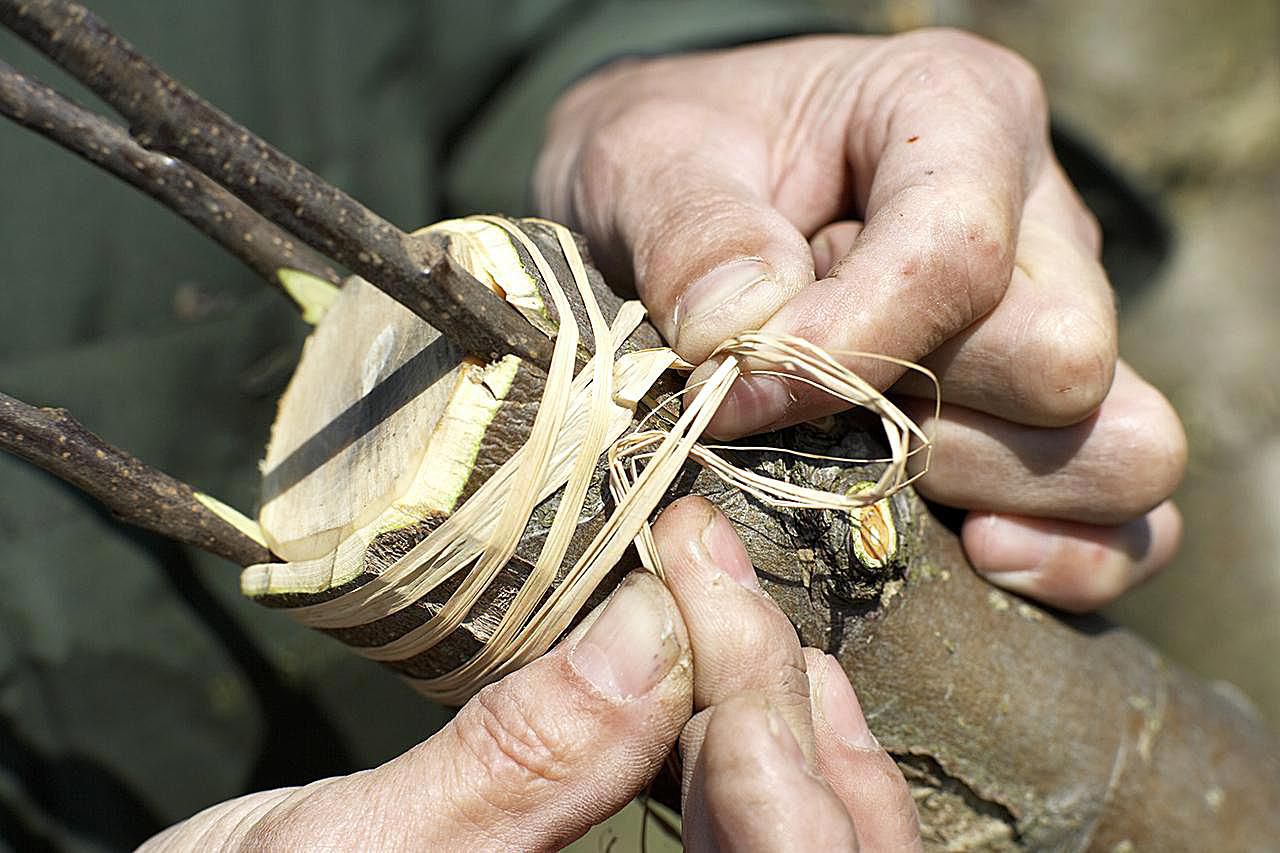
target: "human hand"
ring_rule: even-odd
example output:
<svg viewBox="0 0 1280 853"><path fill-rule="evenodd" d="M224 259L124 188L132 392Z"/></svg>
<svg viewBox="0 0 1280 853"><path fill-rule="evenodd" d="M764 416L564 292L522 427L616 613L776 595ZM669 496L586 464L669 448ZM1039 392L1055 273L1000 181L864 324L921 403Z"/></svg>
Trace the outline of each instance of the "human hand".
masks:
<svg viewBox="0 0 1280 853"><path fill-rule="evenodd" d="M557 850L621 808L657 773L681 733L686 772L686 839L690 850L719 849L849 849L855 836L866 849L898 849L919 835L913 803L893 762L870 736L846 677L835 662L810 649L802 654L793 628L755 581L754 570L727 521L701 498L673 504L658 521L654 533L668 567L669 591L649 573L637 572L549 654L477 694L441 732L394 760L374 769L297 788L258 793L212 807L149 841L143 850L288 849L382 849Z"/></svg>
<svg viewBox="0 0 1280 853"><path fill-rule="evenodd" d="M871 351L922 362L939 376L943 402L940 420L921 398L903 397L903 406L936 436L933 467L917 486L929 498L971 510L961 534L969 557L995 583L1076 611L1100 606L1168 561L1180 536L1179 514L1168 500L1185 467L1185 441L1178 418L1161 394L1118 361L1111 289L1098 260L1100 231L1052 156L1044 95L1034 69L1009 51L962 32L927 30L894 37L810 37L704 54L618 62L587 78L565 94L551 120L534 187L545 212L584 231L598 263L616 281L632 276L653 320L682 357L697 363L734 333L757 328L800 335L834 352ZM738 381L710 427L724 439L788 425L837 410L843 404L800 383L748 375ZM845 360L876 386L911 395L927 390L894 365L846 356Z"/></svg>
<svg viewBox="0 0 1280 853"><path fill-rule="evenodd" d="M749 557L727 520L703 498L691 497L675 502L653 526L668 585L686 624L694 656L693 685L694 715L679 738L683 763L683 831L686 850L828 850L909 851L921 848L919 822L911 794L898 767L870 733L849 680L835 659L812 648L802 649L793 626L759 585Z"/></svg>
<svg viewBox="0 0 1280 853"><path fill-rule="evenodd" d="M452 850L558 850L624 806L645 787L663 764L691 712L690 650L687 632L671 596L654 576L638 571L627 578L606 604L591 613L550 653L478 693L436 734L392 761L372 769L295 788L261 792L214 806L152 838L142 850Z"/></svg>

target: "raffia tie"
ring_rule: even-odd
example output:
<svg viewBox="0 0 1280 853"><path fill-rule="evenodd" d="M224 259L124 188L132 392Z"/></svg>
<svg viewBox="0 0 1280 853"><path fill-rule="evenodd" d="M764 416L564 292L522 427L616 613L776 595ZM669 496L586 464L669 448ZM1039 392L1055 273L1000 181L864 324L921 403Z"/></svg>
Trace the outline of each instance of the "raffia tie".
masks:
<svg viewBox="0 0 1280 853"><path fill-rule="evenodd" d="M687 460L692 459L729 484L769 504L782 507L850 511L888 497L908 485L907 458L923 450L927 469L931 439L888 399L824 349L802 339L777 333L747 332L723 342L713 355L723 359L707 381L684 392L692 397L670 427L654 416L675 400L670 398L635 425L636 407L665 370L693 368L668 347L616 354L645 316L640 302L626 302L610 327L591 292L584 262L569 231L556 223L541 222L555 232L588 317L595 354L575 376L574 369L581 334L564 290L538 246L509 221L495 217L474 217L506 231L530 254L551 295L561 322L544 392L527 442L459 508L425 538L374 579L332 600L285 610L295 619L314 628L348 628L367 624L404 609L461 572L461 583L440 609L420 625L384 645L358 648L359 653L378 661L403 661L428 651L456 629L515 552L535 506L563 488L560 504L534 568L481 651L461 666L435 679L409 679L419 691L443 703L460 704L482 686L523 666L548 650L631 543L636 543L644 567L662 577L662 567L649 530L649 517ZM850 496L779 481L738 467L722 455L727 448L698 442L712 415L749 362L754 375L782 375L814 386L880 416L891 454L887 459L839 461L888 463L875 487ZM590 544L549 594L576 529L599 458L607 456L610 490L616 506ZM926 369L897 359L869 353L840 353L889 361L934 378ZM353 535L338 547L363 550L369 539ZM252 567L245 572L289 572L289 564Z"/></svg>

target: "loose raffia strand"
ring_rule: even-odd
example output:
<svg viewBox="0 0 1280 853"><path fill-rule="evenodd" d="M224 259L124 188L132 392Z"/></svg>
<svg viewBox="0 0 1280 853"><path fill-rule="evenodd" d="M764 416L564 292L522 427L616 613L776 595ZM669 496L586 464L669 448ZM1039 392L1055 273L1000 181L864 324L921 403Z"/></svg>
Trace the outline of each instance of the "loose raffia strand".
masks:
<svg viewBox="0 0 1280 853"><path fill-rule="evenodd" d="M0 392L0 449L18 456L67 482L102 503L113 515L123 521L217 555L244 566L272 559L271 551L212 511L187 484L147 465L102 440L61 409L37 408Z"/></svg>
<svg viewBox="0 0 1280 853"><path fill-rule="evenodd" d="M552 343L520 317L515 310L448 259L441 242L409 240L402 231L224 115L160 70L83 6L63 0L0 0L0 21L90 88L129 122L131 135L145 148L177 156L232 192L261 214L328 257L353 270L445 334L467 352L494 359L509 353L547 369L551 363Z"/></svg>
<svg viewBox="0 0 1280 853"><path fill-rule="evenodd" d="M165 205L229 251L274 286L281 286L277 274L282 268L299 270L339 285L341 278L331 262L249 208L245 203L181 160L143 148L119 125L83 107L0 61L0 113L107 171Z"/></svg>

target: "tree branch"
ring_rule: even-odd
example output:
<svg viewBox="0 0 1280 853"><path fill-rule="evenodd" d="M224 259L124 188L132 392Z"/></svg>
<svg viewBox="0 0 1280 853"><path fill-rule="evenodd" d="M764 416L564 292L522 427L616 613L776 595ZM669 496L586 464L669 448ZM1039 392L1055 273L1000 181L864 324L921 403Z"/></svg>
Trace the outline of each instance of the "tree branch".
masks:
<svg viewBox="0 0 1280 853"><path fill-rule="evenodd" d="M121 451L90 432L64 410L37 408L0 392L0 447L64 480L102 503L118 519L246 566L275 559L269 550L222 518L200 501L191 487Z"/></svg>
<svg viewBox="0 0 1280 853"><path fill-rule="evenodd" d="M227 117L156 67L81 5L61 0L0 0L0 21L86 85L129 122L131 135L144 147L179 157L244 200L249 206L327 256L357 272L472 353L493 358L511 353L545 368L550 364L551 342L521 318L516 310L449 261L441 242L410 241L402 231Z"/></svg>
<svg viewBox="0 0 1280 853"><path fill-rule="evenodd" d="M0 60L0 113L93 163L164 204L237 257L273 285L280 286L276 273L282 267L301 270L338 285L341 278L328 260L264 218L219 185L178 159L144 149L120 126L70 100Z"/></svg>

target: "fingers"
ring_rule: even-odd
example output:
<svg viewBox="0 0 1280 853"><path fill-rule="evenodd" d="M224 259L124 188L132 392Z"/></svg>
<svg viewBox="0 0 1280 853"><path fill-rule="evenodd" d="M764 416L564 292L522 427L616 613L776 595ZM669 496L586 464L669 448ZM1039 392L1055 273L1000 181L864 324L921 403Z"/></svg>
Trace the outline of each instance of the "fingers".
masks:
<svg viewBox="0 0 1280 853"><path fill-rule="evenodd" d="M1018 239L1016 262L1008 290L996 308L968 329L945 342L922 362L939 377L944 401L1031 426L1065 426L1082 421L1097 409L1110 389L1117 357L1117 330L1112 291L1086 230L1090 220L1058 169L1049 170L1028 201ZM916 373L907 373L894 390L933 397L934 386Z"/></svg>
<svg viewBox="0 0 1280 853"><path fill-rule="evenodd" d="M866 222L852 249L829 273L787 302L763 328L798 335L834 351L863 350L918 360L997 306L1010 281L1023 204L1048 155L1043 97L1035 74L1021 59L981 40L952 33L932 32L903 37L865 82L866 93L848 120L847 153ZM839 408L838 402L805 386L746 376L723 404L712 425L714 435L728 438L798 422ZM901 369L869 362L865 378L883 388L894 381Z"/></svg>
<svg viewBox="0 0 1280 853"><path fill-rule="evenodd" d="M769 201L769 156L764 136L748 121L713 107L670 97L631 105L588 136L575 160L577 192L558 206L550 203L551 214L567 218L583 230L602 264L615 278L628 266L654 323L682 357L700 363L721 341L746 328L758 328L792 295L814 280L808 241Z"/></svg>
<svg viewBox="0 0 1280 853"><path fill-rule="evenodd" d="M809 686L797 635L787 618L759 586L749 558L728 521L706 499L689 496L670 505L653 527L668 585L688 629L691 646L697 650L693 688L695 711L713 706L732 695L745 691L761 694L784 717L805 754L812 751L812 733L809 709ZM697 734L701 723L685 734L685 748Z"/></svg>
<svg viewBox="0 0 1280 853"><path fill-rule="evenodd" d="M1055 163L1046 171L1028 200L1018 238L1016 262L1008 289L996 308L969 328L948 340L921 361L940 381L943 401L1030 426L1063 426L1081 422L1098 408L1111 386L1117 354L1117 330L1112 290L1097 258L1097 226ZM854 222L840 222L823 229L811 242L818 276L851 251L862 226ZM918 373L908 372L892 387L895 392L933 398L934 384Z"/></svg>
<svg viewBox="0 0 1280 853"><path fill-rule="evenodd" d="M626 580L585 633L513 676L481 692L421 754L413 757L409 774L438 773L441 760L452 763L447 801L493 836L503 837L513 846L558 848L623 806L642 789L664 761L690 711L687 635L673 601L657 579L639 571Z"/></svg>
<svg viewBox="0 0 1280 853"><path fill-rule="evenodd" d="M1108 604L1164 567L1175 553L1181 536L1181 517L1172 501L1167 501L1139 519L1114 527L972 512L962 527L963 545L975 568L998 586L1072 612L1087 612Z"/></svg>
<svg viewBox="0 0 1280 853"><path fill-rule="evenodd" d="M560 849L633 798L661 766L691 711L688 639L673 601L657 578L634 572L603 606L551 653L481 692L439 733L404 755L372 771L338 780L316 790L302 789L298 797L262 821L259 837L283 849L301 849L321 836L329 846L346 849Z"/></svg>
<svg viewBox="0 0 1280 853"><path fill-rule="evenodd" d="M747 553L726 519L706 499L688 496L670 505L654 524L654 534L667 583L684 620L696 657L693 689L695 714L679 737L683 764L684 836L689 847L707 849L716 835L704 806L707 772L698 770L708 728L720 705L741 694L757 696L786 727L802 755L812 756L813 740L808 681L798 638L789 621L760 588Z"/></svg>
<svg viewBox="0 0 1280 853"><path fill-rule="evenodd" d="M686 823L691 820L700 827L685 826L685 849L692 851L766 851L858 850L853 823L845 807L810 764L787 724L760 694L742 693L727 698L712 714L694 772L693 791L685 805Z"/></svg>
<svg viewBox="0 0 1280 853"><path fill-rule="evenodd" d="M680 499L665 511L653 528L668 583L686 623L695 660L695 706L699 709L680 738L685 767L684 832L687 850L835 850L854 849L878 850L919 849L918 824L909 791L895 764L871 736L848 681L835 662L812 650L802 650L794 630L758 585L747 556L728 521L703 498ZM827 671L834 665L838 678Z"/></svg>
<svg viewBox="0 0 1280 853"><path fill-rule="evenodd" d="M807 647L804 652L810 680L812 713L815 732L817 767L851 816L861 848L870 851L890 850L905 851L921 849L918 815L908 787L898 767L871 734L856 696L844 670L834 658Z"/></svg>
<svg viewBox="0 0 1280 853"><path fill-rule="evenodd" d="M1023 426L959 407L944 406L940 420L934 420L932 403L904 399L901 406L936 439L929 470L916 484L922 493L940 503L981 511L1106 525L1121 524L1147 513L1168 498L1182 477L1186 461L1186 441L1179 418L1162 395L1120 361L1111 392L1095 414L1078 425L1050 430Z"/></svg>

